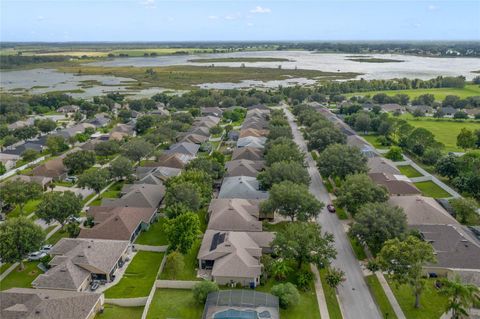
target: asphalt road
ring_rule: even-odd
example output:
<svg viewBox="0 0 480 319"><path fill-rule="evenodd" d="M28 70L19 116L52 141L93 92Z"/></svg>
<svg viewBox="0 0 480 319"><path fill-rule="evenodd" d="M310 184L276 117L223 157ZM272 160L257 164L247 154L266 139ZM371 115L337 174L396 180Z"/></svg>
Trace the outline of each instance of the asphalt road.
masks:
<svg viewBox="0 0 480 319"><path fill-rule="evenodd" d="M362 270L359 263L354 254L344 229L343 225L336 215L329 213L325 207L317 219L318 223L322 226L322 230L333 234L335 239L335 247L337 251L337 258L332 262L332 266L339 268L345 272L346 281L341 284L338 288L339 300L343 315L345 319L369 319L382 318L370 293L363 276ZM319 200L326 204L330 202L330 198L317 169L316 164L307 149L306 143L294 120L294 116L289 110L285 108L286 115L291 126L295 142L299 145L300 149L306 153L306 161L311 179L310 192Z"/></svg>

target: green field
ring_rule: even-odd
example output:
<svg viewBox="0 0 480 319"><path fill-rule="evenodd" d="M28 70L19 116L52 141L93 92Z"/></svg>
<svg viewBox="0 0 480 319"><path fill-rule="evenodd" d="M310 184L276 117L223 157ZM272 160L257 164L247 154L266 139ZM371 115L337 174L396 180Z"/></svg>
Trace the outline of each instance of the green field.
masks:
<svg viewBox="0 0 480 319"><path fill-rule="evenodd" d="M437 198L447 198L452 196L436 184L434 182L430 181L426 181L424 182L418 182L413 184L421 191L423 196Z"/></svg>
<svg viewBox="0 0 480 319"><path fill-rule="evenodd" d="M25 262L24 265L25 266L24 270L20 271L18 267L5 277L0 283L0 290L6 290L14 287L21 288L31 288L31 283L36 277L43 272L36 266L40 263L38 262Z"/></svg>
<svg viewBox="0 0 480 319"><path fill-rule="evenodd" d="M96 319L141 319L144 307L122 307L110 304L104 304L104 312L95 316Z"/></svg>
<svg viewBox="0 0 480 319"><path fill-rule="evenodd" d="M480 86L478 85L470 84L461 89L457 88L444 88L422 89L398 90L373 91L350 93L345 95L349 97L352 96L365 96L369 95L372 96L379 93L384 93L391 96L397 94L406 94L412 99L421 95L426 94L433 94L436 100L442 100L448 95L456 95L462 98L473 96L480 96Z"/></svg>
<svg viewBox="0 0 480 319"><path fill-rule="evenodd" d="M148 230L141 233L136 240L135 243L145 245L159 246L168 245L168 239L165 233L165 226L166 218L160 218L157 222L153 223Z"/></svg>
<svg viewBox="0 0 480 319"><path fill-rule="evenodd" d="M421 127L427 129L435 135L436 140L444 144L446 151L463 152L463 150L457 147L456 144L457 135L459 134L462 128L466 128L470 130L475 130L480 129L480 121L457 121L445 119L433 119L425 118L417 119L413 118L410 114L403 114L400 118L406 119L408 123L415 127Z"/></svg>
<svg viewBox="0 0 480 319"><path fill-rule="evenodd" d="M157 289L148 312L147 318L150 319L184 318L200 318L203 311L203 305L196 303L194 299L191 290L173 289Z"/></svg>
<svg viewBox="0 0 480 319"><path fill-rule="evenodd" d="M126 298L143 297L148 296L154 283L159 268L164 255L163 253L144 251L139 251L134 257L126 270L124 275L119 283L105 291L105 298Z"/></svg>
<svg viewBox="0 0 480 319"><path fill-rule="evenodd" d="M418 177L423 176L423 175L410 165L404 165L396 167L399 169L402 174L410 178Z"/></svg>

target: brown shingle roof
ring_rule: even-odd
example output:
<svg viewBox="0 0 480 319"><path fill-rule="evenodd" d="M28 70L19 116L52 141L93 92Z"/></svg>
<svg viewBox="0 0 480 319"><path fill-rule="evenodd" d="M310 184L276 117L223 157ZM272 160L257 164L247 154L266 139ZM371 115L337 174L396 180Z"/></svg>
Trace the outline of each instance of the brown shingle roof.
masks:
<svg viewBox="0 0 480 319"><path fill-rule="evenodd" d="M263 160L263 150L258 148L248 147L244 147L240 148L235 148L232 154L232 160L238 160L243 159L255 161Z"/></svg>
<svg viewBox="0 0 480 319"><path fill-rule="evenodd" d="M256 177L260 171L264 168L266 162L262 161L252 161L243 159L241 160L236 160L230 161L225 164L227 172L226 177L236 176L249 176Z"/></svg>
<svg viewBox="0 0 480 319"><path fill-rule="evenodd" d="M56 158L46 162L43 164L36 167L32 170L32 175L37 176L42 176L54 178L57 178L64 174L68 171L64 164L63 165L63 160L60 158Z"/></svg>
<svg viewBox="0 0 480 319"><path fill-rule="evenodd" d="M383 186L386 188L390 195L411 195L422 194L412 183L402 180L398 180L393 174L377 173L370 173L369 176L376 184Z"/></svg>
<svg viewBox="0 0 480 319"><path fill-rule="evenodd" d="M259 216L259 201L242 199L234 198L236 199L215 199L211 201L208 211L209 215L209 220L208 229L222 230L225 231L229 230L236 231L262 231L262 223L258 220Z"/></svg>

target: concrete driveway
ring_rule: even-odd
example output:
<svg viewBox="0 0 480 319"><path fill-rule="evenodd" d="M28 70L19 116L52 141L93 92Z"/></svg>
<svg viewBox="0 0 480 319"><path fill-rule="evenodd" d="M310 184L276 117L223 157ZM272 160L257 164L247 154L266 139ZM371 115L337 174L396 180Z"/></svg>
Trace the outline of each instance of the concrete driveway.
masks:
<svg viewBox="0 0 480 319"><path fill-rule="evenodd" d="M325 207L317 219L318 223L322 226L322 230L333 234L335 239L335 247L337 251L337 258L333 261L332 266L342 269L345 273L346 280L338 289L340 306L345 319L369 319L382 318L366 284L361 267L354 254L342 224L335 214L329 213ZM306 143L294 120L294 116L289 110L285 108L286 115L291 126L294 137L294 141L299 145L300 149L306 153L306 161L311 179L310 192L319 200L326 204L330 202L330 197L323 183L314 161L307 149Z"/></svg>

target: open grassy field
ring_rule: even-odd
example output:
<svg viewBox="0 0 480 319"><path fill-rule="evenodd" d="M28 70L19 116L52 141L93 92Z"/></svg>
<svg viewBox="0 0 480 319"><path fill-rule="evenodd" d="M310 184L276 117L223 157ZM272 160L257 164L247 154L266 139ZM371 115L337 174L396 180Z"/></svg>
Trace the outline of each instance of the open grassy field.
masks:
<svg viewBox="0 0 480 319"><path fill-rule="evenodd" d="M397 94L406 94L412 99L421 95L426 94L433 94L436 100L442 100L448 95L456 95L463 98L480 95L480 85L468 84L464 88L460 89L456 88L444 88L422 89L398 90L375 91L359 92L346 94L347 97L354 96L365 96L369 95L372 96L379 93L384 93L391 96Z"/></svg>
<svg viewBox="0 0 480 319"><path fill-rule="evenodd" d="M289 78L304 78L318 80L340 80L350 79L359 74L348 72L325 72L313 70L302 70L304 69L293 70L273 68L262 68L248 67L244 68L236 67L184 66L180 65L176 66L156 67L151 68L139 67L103 67L80 65L73 66L66 66L58 68L60 72L88 74L93 75L111 75L136 79L137 81L131 89L142 89L152 87L160 87L172 89L189 89L203 83L216 83L229 82L238 83L244 80L256 80L260 81L283 80Z"/></svg>
<svg viewBox="0 0 480 319"><path fill-rule="evenodd" d="M410 165L404 165L396 167L399 169L402 174L410 178L418 177L423 176L423 175Z"/></svg>
<svg viewBox="0 0 480 319"><path fill-rule="evenodd" d="M110 304L104 304L104 312L95 316L96 319L140 319L142 315L144 307L122 307Z"/></svg>
<svg viewBox="0 0 480 319"><path fill-rule="evenodd" d="M424 182L418 182L413 184L421 191L423 196L437 198L447 198L452 196L436 184L434 182L430 181L426 181Z"/></svg>
<svg viewBox="0 0 480 319"><path fill-rule="evenodd" d="M18 267L5 277L0 283L0 290L6 290L14 287L23 288L31 288L31 283L36 277L43 272L36 266L40 263L38 262L24 262L25 268L20 272Z"/></svg>
<svg viewBox="0 0 480 319"><path fill-rule="evenodd" d="M168 245L168 239L165 233L165 224L166 218L160 218L157 222L153 223L148 230L141 233L136 240L135 243L143 245L148 245L157 246Z"/></svg>
<svg viewBox="0 0 480 319"><path fill-rule="evenodd" d="M418 309L414 308L414 296L411 287L406 285L402 285L398 286L389 280L389 284L394 294L404 313L407 318L424 319L440 318L440 316L444 313L447 300L445 296L440 295L436 288L434 286L434 280L429 279L422 294L420 299L421 307Z"/></svg>
<svg viewBox="0 0 480 319"><path fill-rule="evenodd" d="M143 297L148 295L156 278L156 275L164 255L163 253L144 251L139 251L128 266L123 277L118 284L106 290L105 295L106 298L126 298Z"/></svg>
<svg viewBox="0 0 480 319"><path fill-rule="evenodd" d="M185 266L179 273L174 280L199 280L197 277L196 268L198 268L198 262L197 257L201 244L201 239L197 240L197 241L186 255L184 255L184 262ZM169 280L173 279L169 273L164 271L159 275L159 279L165 279Z"/></svg>
<svg viewBox="0 0 480 319"><path fill-rule="evenodd" d="M445 146L445 150L448 151L460 152L464 150L457 147L456 144L457 135L459 134L462 128L466 128L470 130L475 130L480 129L480 121L475 121L471 120L465 121L458 121L447 119L420 118L418 119L414 118L409 114L403 114L400 118L406 119L408 123L415 127L421 127L427 129L435 135L436 140L444 144Z"/></svg>
<svg viewBox="0 0 480 319"><path fill-rule="evenodd" d="M375 275L370 275L365 277L368 286L371 292L374 297L376 303L384 318L396 319L397 317L378 279Z"/></svg>

